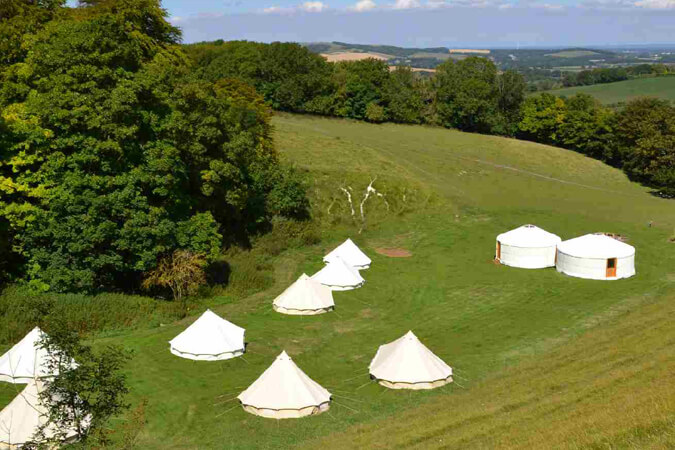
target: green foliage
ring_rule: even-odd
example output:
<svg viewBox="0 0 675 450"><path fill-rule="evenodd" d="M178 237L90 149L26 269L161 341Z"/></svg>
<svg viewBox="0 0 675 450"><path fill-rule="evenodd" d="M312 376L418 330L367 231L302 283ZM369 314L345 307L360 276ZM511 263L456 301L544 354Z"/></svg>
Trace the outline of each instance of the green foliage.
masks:
<svg viewBox="0 0 675 450"><path fill-rule="evenodd" d="M78 334L69 329L67 323L60 319L55 319L43 325L45 332L38 345L47 351L46 369L52 373L58 373L55 377L44 383L44 388L40 393L40 399L47 408L45 423L41 425L34 439L41 446L47 443L56 445L68 438L71 430L75 431L74 439L84 446L92 436L100 445L107 442L107 425L110 419L127 408L124 398L128 392L125 375L121 371L132 354L118 346L108 345L96 351L81 342Z"/></svg>
<svg viewBox="0 0 675 450"><path fill-rule="evenodd" d="M489 133L492 129L498 110L497 104L499 93L497 89L497 68L489 59L477 57L470 57L460 61L449 60L438 66L435 80L436 84L436 101L439 119L442 125L466 131Z"/></svg>
<svg viewBox="0 0 675 450"><path fill-rule="evenodd" d="M626 172L633 178L641 181L660 190L663 195L670 196L675 196L675 108L667 101L651 98L642 98L629 102L626 106L617 116L616 132Z"/></svg>
<svg viewBox="0 0 675 450"><path fill-rule="evenodd" d="M420 123L422 120L421 112L424 105L422 98L421 90L419 86L420 81L416 80L415 75L411 68L402 66L398 66L392 71L384 88L384 99L387 105L387 116L392 122L405 123Z"/></svg>
<svg viewBox="0 0 675 450"><path fill-rule="evenodd" d="M156 0L102 0L72 11L69 15L51 22L27 40L27 57L6 69L5 82L0 88L0 138L3 144L0 150L0 223L8 223L15 250L26 260L25 274L35 288L62 291L93 291L101 289L135 289L142 273L154 269L159 259L179 249L202 253L211 261L219 254L224 236L228 244L259 229L275 214L300 215L306 204L303 191L289 173L282 170L272 143L269 111L256 91L236 80L220 80L215 83L192 77L187 59L175 45L180 33L165 21L165 12Z"/></svg>
<svg viewBox="0 0 675 450"><path fill-rule="evenodd" d="M338 115L361 120L384 121L384 109L378 109L383 107L383 90L389 78L389 70L386 62L372 58L362 60L342 62L335 64L334 80L338 87L335 96L336 110ZM368 117L368 108L370 104L370 112L372 117Z"/></svg>
<svg viewBox="0 0 675 450"><path fill-rule="evenodd" d="M187 52L200 67L203 75L208 80L217 81L223 78L238 78L256 87L272 108L285 111L302 111L306 102L313 97L327 92L329 88L331 68L322 57L297 44L276 42L269 45L243 41L219 42L186 46Z"/></svg>
<svg viewBox="0 0 675 450"><path fill-rule="evenodd" d="M614 115L611 110L603 107L593 98L584 94L578 94L566 100L546 93L529 97L525 101L522 108L522 119L519 125L519 136L534 141L558 146L578 151L594 158L619 165L621 160L616 150L616 145L614 137Z"/></svg>

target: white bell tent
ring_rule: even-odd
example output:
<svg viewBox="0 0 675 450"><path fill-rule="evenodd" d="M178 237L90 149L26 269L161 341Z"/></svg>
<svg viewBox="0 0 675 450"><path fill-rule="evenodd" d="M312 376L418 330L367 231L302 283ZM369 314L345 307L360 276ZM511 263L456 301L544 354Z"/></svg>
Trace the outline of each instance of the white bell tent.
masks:
<svg viewBox="0 0 675 450"><path fill-rule="evenodd" d="M347 263L339 257L334 256L323 268L310 278L334 290L338 291L355 289L360 287L366 282L359 273L357 269Z"/></svg>
<svg viewBox="0 0 675 450"><path fill-rule="evenodd" d="M556 265L557 270L568 275L583 278L601 280L613 280L635 276L635 248L614 238L599 233L597 234L589 234L562 242L558 246Z"/></svg>
<svg viewBox="0 0 675 450"><path fill-rule="evenodd" d="M245 390L238 397L245 411L262 417L278 419L295 418L319 414L330 409L331 393L307 376L292 360L284 350L264 373Z"/></svg>
<svg viewBox="0 0 675 450"><path fill-rule="evenodd" d="M416 390L436 388L452 382L452 368L427 348L410 330L402 337L390 343L380 346L369 366L371 377L377 380L383 386L394 389L411 389Z"/></svg>
<svg viewBox="0 0 675 450"><path fill-rule="evenodd" d="M242 355L245 350L244 335L246 330L222 318L208 309L194 322L180 334L170 341L170 350L173 354L187 359L209 361L225 360Z"/></svg>
<svg viewBox="0 0 675 450"><path fill-rule="evenodd" d="M330 262L333 257L337 256L343 259L346 263L359 270L368 269L371 264L371 260L349 237L347 240L324 257L324 262Z"/></svg>
<svg viewBox="0 0 675 450"><path fill-rule="evenodd" d="M334 302L331 289L310 278L310 277L303 273L298 279L273 301L273 306L274 310L280 313L292 315L314 315L328 312L334 309Z"/></svg>
<svg viewBox="0 0 675 450"><path fill-rule="evenodd" d="M41 381L32 380L0 413L0 448L14 449L22 447L26 443L35 438L36 431L47 422L47 410L40 397L40 393L44 387ZM66 441L71 441L77 434L75 428L66 431ZM50 438L55 435L51 425L44 430L45 437ZM87 426L90 421L86 420Z"/></svg>
<svg viewBox="0 0 675 450"><path fill-rule="evenodd" d="M555 266L556 248L557 244L561 242L561 238L534 225L529 224L501 234L497 236L496 251L496 259L502 264L515 267L531 269L550 267Z"/></svg>
<svg viewBox="0 0 675 450"><path fill-rule="evenodd" d="M55 373L50 373L47 367L48 357L48 353L46 349L39 348L39 342L44 334L37 326L20 341L4 354L0 358L0 381L21 384L29 383L36 378L44 378L53 376Z"/></svg>

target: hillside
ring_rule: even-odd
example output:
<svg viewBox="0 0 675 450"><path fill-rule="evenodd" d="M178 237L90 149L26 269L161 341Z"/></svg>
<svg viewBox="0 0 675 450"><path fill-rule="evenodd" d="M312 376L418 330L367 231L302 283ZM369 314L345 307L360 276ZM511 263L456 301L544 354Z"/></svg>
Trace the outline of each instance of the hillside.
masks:
<svg viewBox="0 0 675 450"><path fill-rule="evenodd" d="M611 105L626 101L642 96L650 96L675 101L675 77L669 76L667 77L641 78L612 83L600 84L588 86L581 86L547 91L553 94L561 96L571 96L577 93L585 93L591 95L596 98L604 104Z"/></svg>
<svg viewBox="0 0 675 450"><path fill-rule="evenodd" d="M208 307L246 329L247 351L243 357L221 362L194 362L170 355L167 342L193 321L194 317L173 323L149 321L132 330L110 330L91 339L98 345L116 342L136 351L128 373L133 405L147 398L146 425L137 438L137 448L277 448L295 445L316 445L317 438L325 446L347 445L436 446L450 441L456 427L463 427L455 442L459 447L525 446L543 441L528 434L550 425L551 414L561 421L555 436L564 446L567 429L581 430L584 423L611 442L628 442L621 435L629 424L651 426L641 443L672 442L665 412L672 411L673 337L669 320L675 285L672 269L675 259L668 240L675 226L674 203L650 195L646 189L628 181L620 171L573 152L522 141L418 126L378 125L333 119L277 114L274 137L282 156L308 172L314 217L322 223L321 242L270 254L264 261L250 264L272 278L254 294L218 293L202 299L192 316ZM526 223L535 223L566 238L589 232L604 231L623 234L638 248L637 277L616 282L596 282L565 277L552 270L519 270L493 264L495 235ZM284 348L307 374L335 395L329 413L301 420L272 421L246 414L234 398L264 371ZM336 311L318 316L283 316L272 311L271 301L302 273L312 274L322 266L321 256L349 235L374 259L362 289L335 293ZM378 347L410 330L457 371L456 383L430 392L393 392L369 381L367 366ZM359 203L370 182L389 202L373 197L364 204L364 224L357 204L353 221L342 188L349 188ZM397 247L412 252L410 258L388 258L375 250ZM583 401L604 398L599 415L585 414L594 406ZM626 396L642 398L634 404L624 402ZM652 404L651 415L644 414L646 404ZM8 391L2 391L0 401L9 399ZM121 421L114 423L120 439Z"/></svg>

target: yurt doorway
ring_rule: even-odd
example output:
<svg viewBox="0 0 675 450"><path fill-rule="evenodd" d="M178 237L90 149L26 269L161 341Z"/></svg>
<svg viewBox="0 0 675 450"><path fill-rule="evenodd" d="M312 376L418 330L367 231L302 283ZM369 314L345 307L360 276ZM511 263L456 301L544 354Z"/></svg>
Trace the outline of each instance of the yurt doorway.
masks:
<svg viewBox="0 0 675 450"><path fill-rule="evenodd" d="M501 258L501 243L498 241L497 240L496 247L496 260L500 260Z"/></svg>
<svg viewBox="0 0 675 450"><path fill-rule="evenodd" d="M617 258L609 258L611 259L607 259L606 272L606 277L608 278L612 277L616 277L617 271Z"/></svg>

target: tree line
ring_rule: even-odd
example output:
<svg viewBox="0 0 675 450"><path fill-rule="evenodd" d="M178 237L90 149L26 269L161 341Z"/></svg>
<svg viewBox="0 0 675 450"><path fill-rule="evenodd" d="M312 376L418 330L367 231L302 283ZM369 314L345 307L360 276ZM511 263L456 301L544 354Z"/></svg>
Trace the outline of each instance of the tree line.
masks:
<svg viewBox="0 0 675 450"><path fill-rule="evenodd" d="M322 57L297 44L279 43L266 44L241 41L216 41L185 46L186 52L195 63L197 76L211 81L234 78L250 84L263 95L267 103L277 110L349 118L377 123L388 122L435 125L466 131L515 137L574 150L624 169L631 179L647 184L664 196L675 196L675 108L668 101L644 98L631 101L617 112L604 107L594 98L583 94L564 99L547 93L526 97L526 84L521 73L509 70L500 73L492 60L480 57L472 57L457 61L449 60L440 65L433 77L418 77L411 68L398 66L391 70L385 62L374 59L347 62L329 63ZM662 73L663 66L646 64L625 69L626 74ZM587 72L600 79L625 70L599 69ZM589 76L581 72L580 80Z"/></svg>
<svg viewBox="0 0 675 450"><path fill-rule="evenodd" d="M641 64L633 66L610 68L599 68L574 72L564 72L562 79L563 87L583 86L629 80L627 79L649 76L660 76L664 75L675 74L675 69L663 64Z"/></svg>

